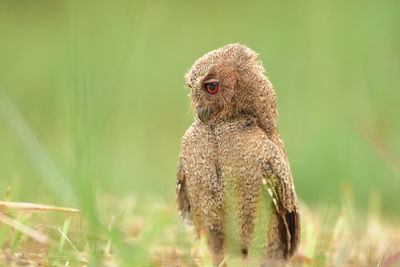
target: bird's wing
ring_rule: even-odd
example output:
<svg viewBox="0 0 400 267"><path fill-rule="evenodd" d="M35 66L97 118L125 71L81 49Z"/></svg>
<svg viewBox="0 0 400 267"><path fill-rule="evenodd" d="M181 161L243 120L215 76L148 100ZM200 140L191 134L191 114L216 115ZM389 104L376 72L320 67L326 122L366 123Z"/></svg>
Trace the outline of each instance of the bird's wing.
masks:
<svg viewBox="0 0 400 267"><path fill-rule="evenodd" d="M185 171L183 162L180 160L179 162L177 174L176 191L177 201L179 214L183 218L185 223L191 223L190 204L187 195L187 193L185 181Z"/></svg>
<svg viewBox="0 0 400 267"><path fill-rule="evenodd" d="M298 247L300 232L300 221L296 194L294 188L292 177L288 163L281 149L268 139L264 143L263 148L264 156L261 165L262 175L261 180L264 187L272 199L277 215L282 221L285 227L286 236L285 237L287 248L286 255L288 257L292 256Z"/></svg>

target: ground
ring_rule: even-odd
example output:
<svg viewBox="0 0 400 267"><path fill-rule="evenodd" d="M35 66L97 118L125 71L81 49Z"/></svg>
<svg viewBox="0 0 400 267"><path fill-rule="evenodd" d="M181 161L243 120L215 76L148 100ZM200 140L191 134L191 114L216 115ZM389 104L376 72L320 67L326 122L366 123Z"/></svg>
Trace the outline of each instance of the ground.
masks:
<svg viewBox="0 0 400 267"><path fill-rule="evenodd" d="M87 266L91 263L101 262L107 266L122 266L128 262L137 266L212 266L205 239L196 240L192 229L183 225L175 210L175 203L162 201L140 201L151 206L144 207L139 205L139 200L133 196L118 198L106 196L99 204L99 216L98 224L86 219L84 213L71 209L63 209L59 207L35 206L28 203L0 202L0 242L1 250L0 261L3 266ZM293 266L400 266L400 229L380 216L378 211L373 209L366 213L356 212L351 205L351 201L344 201L342 207L310 207L301 202L302 230L300 248L289 264ZM237 255L227 255L225 259L229 266L242 266L245 262ZM259 259L252 257L247 261L250 267L256 265Z"/></svg>

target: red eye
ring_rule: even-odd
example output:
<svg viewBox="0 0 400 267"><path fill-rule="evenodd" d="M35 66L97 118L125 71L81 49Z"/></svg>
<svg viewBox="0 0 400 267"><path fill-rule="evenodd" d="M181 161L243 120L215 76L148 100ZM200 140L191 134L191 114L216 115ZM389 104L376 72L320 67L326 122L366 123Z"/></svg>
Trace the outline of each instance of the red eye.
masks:
<svg viewBox="0 0 400 267"><path fill-rule="evenodd" d="M204 86L208 93L213 95L217 93L219 88L219 83L218 81L214 79L209 79L211 80L208 80L204 82Z"/></svg>

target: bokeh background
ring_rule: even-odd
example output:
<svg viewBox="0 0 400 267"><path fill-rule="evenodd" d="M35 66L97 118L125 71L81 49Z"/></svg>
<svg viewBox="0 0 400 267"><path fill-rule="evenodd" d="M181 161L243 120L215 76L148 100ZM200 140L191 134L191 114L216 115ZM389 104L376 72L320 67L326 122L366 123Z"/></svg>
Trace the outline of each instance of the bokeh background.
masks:
<svg viewBox="0 0 400 267"><path fill-rule="evenodd" d="M124 196L133 194L139 198L153 198L173 204L175 196L175 175L181 137L193 120L183 75L197 58L209 51L233 42L240 42L257 51L277 92L280 117L278 124L287 149L298 195L307 205L339 205L346 193L352 194L356 208L365 211L372 195L381 200L381 208L388 217L399 221L400 182L400 1L386 1L161 1L30 1L0 0L0 198L4 200L7 187L11 187L11 198L16 201L38 202L52 204L85 205L87 197L101 199L103 195Z"/></svg>

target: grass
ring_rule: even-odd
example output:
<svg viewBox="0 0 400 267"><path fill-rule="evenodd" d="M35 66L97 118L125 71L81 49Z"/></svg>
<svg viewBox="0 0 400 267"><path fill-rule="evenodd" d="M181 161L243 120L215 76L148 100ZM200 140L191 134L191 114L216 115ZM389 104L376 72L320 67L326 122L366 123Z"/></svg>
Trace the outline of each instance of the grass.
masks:
<svg viewBox="0 0 400 267"><path fill-rule="evenodd" d="M37 265L42 266L83 266L93 262L93 256L98 264L108 266L212 266L205 239L196 240L192 229L185 226L177 216L175 203L167 203L162 200L141 201L133 196L118 198L109 196L103 198L102 203L99 203L101 222L108 226L106 231L94 233L87 228L91 226L81 214L65 212L65 210L53 207L48 209L28 209L14 205L1 209L0 244L2 251L0 263L7 266ZM342 207L320 208L311 208L302 203L301 207L302 221L301 243L298 252L291 261L291 266L396 266L400 264L400 228L384 220L377 209L380 201L375 196L371 196L370 211L365 214L357 213L351 206L351 198L344 201ZM243 262L237 254L226 255L225 260L229 266L242 266ZM124 248L129 250L130 258L124 258L123 252L113 237L113 232L118 232ZM255 266L259 259L250 257L247 263L251 266ZM97 243L95 253L92 248L94 239Z"/></svg>

